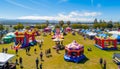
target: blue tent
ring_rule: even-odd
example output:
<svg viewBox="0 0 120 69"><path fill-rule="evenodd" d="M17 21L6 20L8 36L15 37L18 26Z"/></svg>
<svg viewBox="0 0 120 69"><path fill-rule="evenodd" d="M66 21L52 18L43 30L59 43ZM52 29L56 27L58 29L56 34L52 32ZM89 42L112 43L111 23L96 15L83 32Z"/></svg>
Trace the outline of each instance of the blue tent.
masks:
<svg viewBox="0 0 120 69"><path fill-rule="evenodd" d="M100 37L104 37L104 38L108 36L107 34L99 34L96 36Z"/></svg>
<svg viewBox="0 0 120 69"><path fill-rule="evenodd" d="M120 35L114 34L113 33L112 37L117 39L117 42L120 42Z"/></svg>

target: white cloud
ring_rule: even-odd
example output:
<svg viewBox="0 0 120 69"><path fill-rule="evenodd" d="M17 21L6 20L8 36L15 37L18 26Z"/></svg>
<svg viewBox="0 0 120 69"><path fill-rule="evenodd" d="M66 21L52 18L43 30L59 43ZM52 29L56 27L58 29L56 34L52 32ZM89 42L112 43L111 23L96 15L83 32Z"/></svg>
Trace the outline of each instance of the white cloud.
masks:
<svg viewBox="0 0 120 69"><path fill-rule="evenodd" d="M58 15L54 16L26 16L18 17L18 19L26 19L39 20L57 20L57 21L61 20L68 21L68 20L73 21L85 21L83 22L89 21L93 21L95 17L96 18L98 16L102 15L101 14L100 12L79 12L74 11L70 12L71 13L64 15L66 14L59 13Z"/></svg>
<svg viewBox="0 0 120 69"><path fill-rule="evenodd" d="M18 3L13 0L4 0L7 2L13 5L24 8L32 10L37 10L39 9L35 9L25 5Z"/></svg>

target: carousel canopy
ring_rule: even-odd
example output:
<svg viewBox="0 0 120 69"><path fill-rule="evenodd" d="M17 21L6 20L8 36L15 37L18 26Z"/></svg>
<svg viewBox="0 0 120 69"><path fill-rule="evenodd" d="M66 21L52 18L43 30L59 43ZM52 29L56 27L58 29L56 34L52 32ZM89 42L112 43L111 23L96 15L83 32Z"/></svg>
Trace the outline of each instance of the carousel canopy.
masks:
<svg viewBox="0 0 120 69"><path fill-rule="evenodd" d="M74 41L66 46L66 48L70 49L71 50L79 50L84 47L83 46L83 45L78 44L75 40Z"/></svg>

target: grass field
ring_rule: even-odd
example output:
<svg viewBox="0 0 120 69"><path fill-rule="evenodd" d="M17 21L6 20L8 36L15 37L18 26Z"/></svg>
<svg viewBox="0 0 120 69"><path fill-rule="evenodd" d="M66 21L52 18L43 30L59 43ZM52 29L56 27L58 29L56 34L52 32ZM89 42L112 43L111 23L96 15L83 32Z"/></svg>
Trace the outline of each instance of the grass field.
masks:
<svg viewBox="0 0 120 69"><path fill-rule="evenodd" d="M45 54L43 59L45 60L42 62L43 64L43 69L102 69L102 68L99 63L99 61L100 57L101 57L107 61L107 69L118 69L118 67L112 60L112 56L114 52L120 52L118 51L107 51L101 50L94 46L94 40L88 40L90 39L84 40L82 36L78 35L74 36L70 34L68 34L68 35L63 38L65 38L63 44L64 42L64 45L71 43L74 39L75 40L79 43L84 45L85 49L84 48L85 52L84 53L88 59L77 64L72 62L66 62L64 59L64 50L60 51L60 55L59 53L58 55L54 49L52 49L52 45L53 46L56 44L52 41L51 36L52 35L49 35L45 37L43 37L44 39L44 44L42 48L42 49L41 51L38 46L31 47L31 51L30 52L31 56L26 55L25 50L23 49L19 50L19 55L18 57L17 56L13 58L13 62L15 62L16 57L17 58L19 58L19 56L21 56L23 57L23 64L24 68L22 69L36 69L35 62L36 57L39 57L39 53L42 51L45 52L46 49L51 48L52 52L52 57L49 58L45 57ZM0 49L1 51L3 47L5 48L9 48L8 53L15 54L15 51L10 49L10 46L14 44L12 43L10 44L6 44L0 45ZM87 51L87 47L88 48L91 47L92 49L92 51L91 52ZM37 48L37 54L34 54L34 48ZM17 65L17 69L20 69L19 65L18 67ZM39 62L41 63L41 61Z"/></svg>

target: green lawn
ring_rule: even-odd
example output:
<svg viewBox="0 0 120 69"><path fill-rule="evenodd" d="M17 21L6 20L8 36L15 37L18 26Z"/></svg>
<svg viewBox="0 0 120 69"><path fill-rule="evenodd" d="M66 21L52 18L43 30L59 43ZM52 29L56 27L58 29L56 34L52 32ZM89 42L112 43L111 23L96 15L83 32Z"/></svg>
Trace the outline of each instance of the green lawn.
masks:
<svg viewBox="0 0 120 69"><path fill-rule="evenodd" d="M53 49L52 48L55 44L52 40L50 35L49 35L45 37L43 37L44 39L44 44L42 48L42 49L41 51L38 46L31 47L31 51L30 52L31 56L27 56L24 49L22 49L19 51L19 55L18 57L14 57L13 59L13 63L15 60L15 58L19 58L19 56L22 56L23 58L23 62L24 68L22 69L36 69L35 66L35 61L36 57L39 57L39 53L42 51L45 52L46 49L51 48L51 49L52 51L52 57L48 58L47 59L44 54L44 58L44 62L42 62L43 64L43 69L102 69L99 63L99 61L100 57L101 57L107 61L107 69L117 69L118 66L112 61L112 54L115 52L120 52L118 51L107 51L101 50L94 46L94 40L88 40L90 39L84 40L83 41L83 37L79 35L74 36L70 34L68 34L68 35L63 38L65 38L64 41L64 45L66 45L70 43L74 40L75 40L79 43L84 45L85 49L84 48L85 52L84 53L88 59L88 60L85 61L77 64L72 62L66 62L64 59L64 50L60 51L60 54L57 54L55 50ZM1 51L2 47L7 48L9 48L8 53L15 54L15 51L10 49L10 46L14 44L12 43L10 44L8 44L0 45L0 49ZM90 47L92 48L92 51L91 52L87 51L87 48ZM37 48L37 54L34 54L34 48ZM17 69L20 69L19 65L18 67L17 65ZM41 61L40 62L41 64Z"/></svg>

